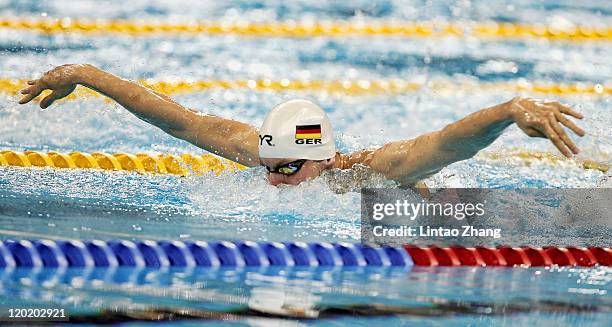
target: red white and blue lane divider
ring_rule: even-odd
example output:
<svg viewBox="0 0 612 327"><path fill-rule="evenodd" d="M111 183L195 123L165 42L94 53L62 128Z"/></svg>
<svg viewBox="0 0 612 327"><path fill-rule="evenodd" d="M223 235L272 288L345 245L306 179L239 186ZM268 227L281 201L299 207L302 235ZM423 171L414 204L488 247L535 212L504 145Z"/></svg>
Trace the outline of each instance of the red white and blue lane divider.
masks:
<svg viewBox="0 0 612 327"><path fill-rule="evenodd" d="M215 242L193 241L139 241L117 240L106 241L94 240L6 240L0 242L0 267L102 267L121 266L144 267L227 267L264 266L296 267L339 266L371 266L375 267L394 266L404 267L409 266L581 266L589 267L597 265L612 266L612 249L600 247L543 247L464 247L460 246L446 247L420 247L408 245L401 247L372 247L360 244L317 242L313 243L293 242L282 242L223 241Z"/></svg>

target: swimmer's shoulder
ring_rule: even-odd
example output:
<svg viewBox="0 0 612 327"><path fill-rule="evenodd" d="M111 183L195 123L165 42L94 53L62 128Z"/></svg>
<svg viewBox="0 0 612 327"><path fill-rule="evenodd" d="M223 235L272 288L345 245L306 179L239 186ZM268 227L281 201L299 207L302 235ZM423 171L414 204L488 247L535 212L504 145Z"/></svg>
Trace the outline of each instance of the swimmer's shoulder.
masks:
<svg viewBox="0 0 612 327"><path fill-rule="evenodd" d="M348 154L336 153L336 168L343 170L352 169L356 165L370 166L370 163L372 159L374 150L362 150L354 152Z"/></svg>
<svg viewBox="0 0 612 327"><path fill-rule="evenodd" d="M337 163L335 167L341 170L347 170L356 168L356 166L368 169L373 158L374 150L361 150L349 154L345 154L337 153L336 158ZM425 182L419 181L412 185L405 186L416 191L422 196L427 199L431 198L431 194Z"/></svg>

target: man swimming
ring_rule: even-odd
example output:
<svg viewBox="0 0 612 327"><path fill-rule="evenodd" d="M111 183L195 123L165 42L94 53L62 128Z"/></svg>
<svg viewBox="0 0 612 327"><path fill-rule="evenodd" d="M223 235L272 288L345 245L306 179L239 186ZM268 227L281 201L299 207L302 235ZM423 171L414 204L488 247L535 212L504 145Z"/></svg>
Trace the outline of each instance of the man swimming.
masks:
<svg viewBox="0 0 612 327"><path fill-rule="evenodd" d="M319 176L324 171L332 169L350 169L359 164L363 165L402 185L411 186L420 180L436 173L449 164L471 158L498 138L507 127L514 123L529 136L547 138L568 158L580 151L564 130L563 125L581 137L586 133L567 117L584 118L581 114L560 103L517 97L507 102L475 112L437 131L425 134L413 139L390 142L375 150L364 150L348 154L341 154L336 151L331 123L323 110L314 103L304 100L293 100L282 103L272 109L265 119L259 131L253 126L240 122L198 112L186 108L164 95L131 81L120 78L90 65L69 64L57 67L47 72L39 79L28 81L29 86L21 91L24 96L18 103L26 104L46 90L53 91L39 102L42 109L47 108L56 100L66 97L80 84L105 95L114 100L139 118L161 129L167 133L223 157L249 167L264 165L268 171L268 179L271 185L285 184L296 185L306 180Z"/></svg>

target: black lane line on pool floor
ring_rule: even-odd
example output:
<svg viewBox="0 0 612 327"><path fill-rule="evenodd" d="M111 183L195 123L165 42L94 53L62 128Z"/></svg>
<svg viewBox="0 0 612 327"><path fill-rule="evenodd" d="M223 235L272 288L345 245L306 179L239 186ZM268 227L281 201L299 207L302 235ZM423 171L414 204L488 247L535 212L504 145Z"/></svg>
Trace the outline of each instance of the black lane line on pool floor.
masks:
<svg viewBox="0 0 612 327"><path fill-rule="evenodd" d="M248 308L226 311L213 311L185 308L153 308L141 310L103 310L97 315L70 315L68 323L77 324L85 323L106 324L114 324L128 322L202 320L240 321L246 318L260 318L292 320L336 319L342 317L373 317L396 316L433 317L448 317L465 315L474 316L504 316L516 314L533 312L544 313L581 313L612 312L612 306L606 305L582 305L548 300L538 301L530 301L526 299L514 299L513 303L493 303L458 301L452 301L436 298L431 302L418 306L403 306L379 304L363 304L314 307L308 310L318 312L316 317L304 317L305 308L295 308L285 314L269 313ZM57 323L36 321L27 323L38 325L58 324ZM24 322L14 322L6 321L2 323L19 324Z"/></svg>

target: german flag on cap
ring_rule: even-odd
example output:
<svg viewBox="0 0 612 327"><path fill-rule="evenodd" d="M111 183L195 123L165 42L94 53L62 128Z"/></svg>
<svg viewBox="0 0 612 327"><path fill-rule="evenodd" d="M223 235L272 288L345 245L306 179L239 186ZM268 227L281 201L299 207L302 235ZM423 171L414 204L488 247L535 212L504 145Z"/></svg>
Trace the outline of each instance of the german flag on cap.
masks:
<svg viewBox="0 0 612 327"><path fill-rule="evenodd" d="M321 128L320 124L316 124L318 125L300 125L296 126L296 131L295 138L298 139L308 139L321 138Z"/></svg>

